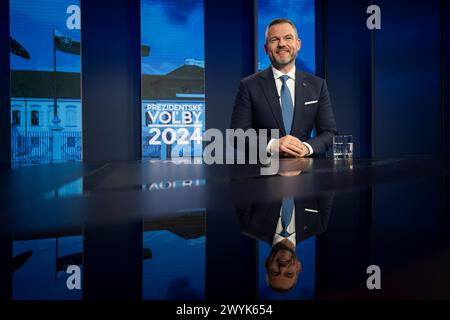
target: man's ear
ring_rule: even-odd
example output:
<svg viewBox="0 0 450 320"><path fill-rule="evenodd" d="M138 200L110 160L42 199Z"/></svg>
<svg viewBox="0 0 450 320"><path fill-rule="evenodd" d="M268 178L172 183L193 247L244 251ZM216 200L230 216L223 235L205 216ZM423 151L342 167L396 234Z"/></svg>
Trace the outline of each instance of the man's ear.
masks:
<svg viewBox="0 0 450 320"><path fill-rule="evenodd" d="M302 266L300 262L300 261L297 260L296 263L296 268L298 275L302 270Z"/></svg>
<svg viewBox="0 0 450 320"><path fill-rule="evenodd" d="M265 268L267 269L269 262L270 256L268 256L265 261Z"/></svg>
<svg viewBox="0 0 450 320"><path fill-rule="evenodd" d="M268 54L268 50L267 43L265 43L264 46L265 53Z"/></svg>
<svg viewBox="0 0 450 320"><path fill-rule="evenodd" d="M301 47L301 39L298 39L298 44L297 49L298 47L297 51L300 51Z"/></svg>

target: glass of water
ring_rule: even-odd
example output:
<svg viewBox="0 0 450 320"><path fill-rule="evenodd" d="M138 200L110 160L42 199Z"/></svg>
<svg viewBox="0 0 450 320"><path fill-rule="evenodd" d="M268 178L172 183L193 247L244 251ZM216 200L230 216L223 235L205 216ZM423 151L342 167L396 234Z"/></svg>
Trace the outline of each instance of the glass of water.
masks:
<svg viewBox="0 0 450 320"><path fill-rule="evenodd" d="M333 137L333 158L336 159L352 159L353 157L353 140L351 135L337 135Z"/></svg>

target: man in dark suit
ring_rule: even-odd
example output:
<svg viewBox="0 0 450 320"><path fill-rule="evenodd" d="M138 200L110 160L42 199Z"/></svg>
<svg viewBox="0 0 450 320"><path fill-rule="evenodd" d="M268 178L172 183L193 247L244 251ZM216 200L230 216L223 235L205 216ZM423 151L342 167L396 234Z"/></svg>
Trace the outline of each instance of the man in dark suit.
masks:
<svg viewBox="0 0 450 320"><path fill-rule="evenodd" d="M334 193L328 193L317 197L303 200L286 198L279 202L270 204L262 204L247 206L241 206L236 209L242 232L247 235L267 243L272 246L272 250L267 258L265 263L266 273L266 278L269 286L274 290L280 292L285 292L291 290L296 284L302 269L300 261L298 259L295 249L297 243L312 236L316 236L326 231L332 207L334 197ZM284 227L283 224L285 217L285 209L290 210L291 217ZM293 201L289 209L289 200ZM283 231L285 226L286 232Z"/></svg>
<svg viewBox="0 0 450 320"><path fill-rule="evenodd" d="M231 129L269 129L267 150L270 155L277 152L282 156L295 157L301 157L325 153L332 142L333 136L337 133L335 120L327 87L325 80L297 69L295 65L295 60L301 47L301 43L295 25L288 19L280 18L272 20L266 30L265 43L264 48L271 61L271 66L267 69L241 80L233 111L231 125ZM280 139L271 139L270 129L280 129ZM317 135L311 139L311 132L315 126Z"/></svg>

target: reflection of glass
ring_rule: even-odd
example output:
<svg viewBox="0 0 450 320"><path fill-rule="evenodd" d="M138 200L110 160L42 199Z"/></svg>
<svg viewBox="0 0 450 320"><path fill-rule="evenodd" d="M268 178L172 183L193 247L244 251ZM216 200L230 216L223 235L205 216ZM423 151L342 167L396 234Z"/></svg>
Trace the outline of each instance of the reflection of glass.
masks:
<svg viewBox="0 0 450 320"><path fill-rule="evenodd" d="M353 158L353 143L352 136L350 135L338 135L333 137L333 155L334 159L349 159Z"/></svg>

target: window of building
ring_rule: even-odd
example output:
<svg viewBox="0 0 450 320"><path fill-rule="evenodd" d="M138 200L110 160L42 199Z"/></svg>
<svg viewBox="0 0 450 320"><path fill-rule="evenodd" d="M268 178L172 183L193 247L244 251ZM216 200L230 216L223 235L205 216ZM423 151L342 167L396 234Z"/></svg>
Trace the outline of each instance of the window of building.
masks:
<svg viewBox="0 0 450 320"><path fill-rule="evenodd" d="M20 126L21 122L21 118L20 111L16 110L14 112L13 110L12 117L12 123L18 126Z"/></svg>
<svg viewBox="0 0 450 320"><path fill-rule="evenodd" d="M39 124L39 111L35 110L31 111L31 125L34 126L38 126Z"/></svg>

